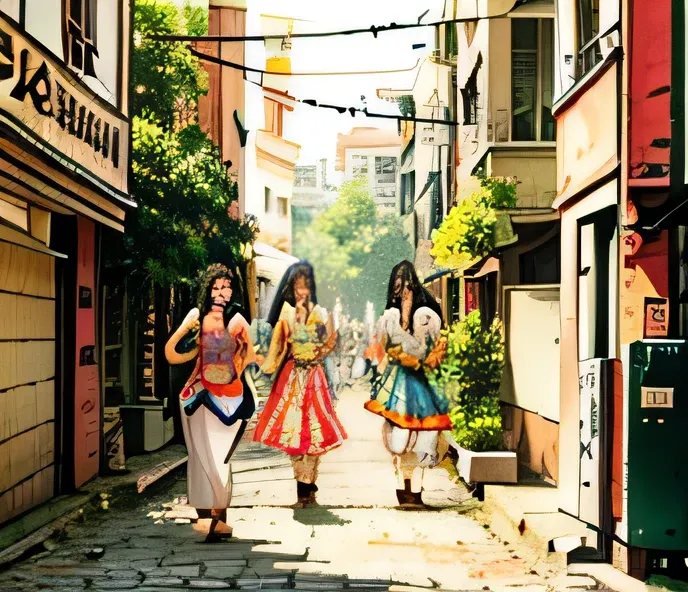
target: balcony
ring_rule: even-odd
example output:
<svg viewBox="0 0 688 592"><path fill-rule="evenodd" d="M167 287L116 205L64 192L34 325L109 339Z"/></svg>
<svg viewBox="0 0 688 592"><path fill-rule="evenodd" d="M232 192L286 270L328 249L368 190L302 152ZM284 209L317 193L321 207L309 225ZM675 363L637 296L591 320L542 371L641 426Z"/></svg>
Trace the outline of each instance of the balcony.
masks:
<svg viewBox="0 0 688 592"><path fill-rule="evenodd" d="M266 130L258 130L256 137L256 150L257 166L279 177L290 180L290 188L294 173L294 168L299 157L300 146Z"/></svg>
<svg viewBox="0 0 688 592"><path fill-rule="evenodd" d="M488 175L499 177L515 177L518 181L517 189L518 209L551 210L552 204L556 196L556 144L552 142L543 142L523 143L512 142L501 144L493 144L488 151L485 170Z"/></svg>

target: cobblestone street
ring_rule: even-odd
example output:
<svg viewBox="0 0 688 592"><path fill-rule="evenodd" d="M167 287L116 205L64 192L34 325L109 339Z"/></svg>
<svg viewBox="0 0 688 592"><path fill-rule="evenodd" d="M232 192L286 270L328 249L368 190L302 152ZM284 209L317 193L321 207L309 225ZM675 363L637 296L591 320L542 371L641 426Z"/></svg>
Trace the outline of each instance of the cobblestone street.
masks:
<svg viewBox="0 0 688 592"><path fill-rule="evenodd" d="M107 510L97 505L86 510L58 538L50 539L42 550L0 574L0 590L80 590L285 589L316 590L321 589L400 590L427 589L538 592L605 588L589 577L568 576L555 566L530 557L527 549L495 537L488 526L471 518L471 511L479 504L441 467L428 472L424 500L433 508L426 511L401 511L393 508L395 498L392 466L381 443L379 419L361 408L366 395L364 390L348 390L337 407L350 437L342 448L326 456L322 464L318 505L301 509L290 507L297 500L289 460L281 455L244 443L239 449L233 463L235 494L228 519L235 532L231 541L211 545L204 544L194 510L183 504L186 487L183 467L138 494L133 487L121 488L107 500Z"/></svg>

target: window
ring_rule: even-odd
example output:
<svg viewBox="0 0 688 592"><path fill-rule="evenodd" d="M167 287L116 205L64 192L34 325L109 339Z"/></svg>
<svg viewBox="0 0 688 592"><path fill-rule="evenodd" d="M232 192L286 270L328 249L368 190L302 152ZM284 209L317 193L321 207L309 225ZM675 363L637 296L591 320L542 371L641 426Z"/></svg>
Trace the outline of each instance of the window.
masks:
<svg viewBox="0 0 688 592"><path fill-rule="evenodd" d="M278 197L278 204L279 208L278 210L280 218L285 219L289 217L289 199L285 197Z"/></svg>
<svg viewBox="0 0 688 592"><path fill-rule="evenodd" d="M65 48L65 60L68 65L85 75L95 77L94 56L98 57L96 46L97 12L97 0L63 0L64 4L66 29Z"/></svg>
<svg viewBox="0 0 688 592"><path fill-rule="evenodd" d="M512 99L512 141L555 141L555 122L551 112L553 101L554 63L554 19L513 18L512 23L512 67L511 71Z"/></svg>
<svg viewBox="0 0 688 592"><path fill-rule="evenodd" d="M560 236L558 235L533 250L520 255L520 278L521 284L529 285L536 284L556 284L560 283Z"/></svg>
<svg viewBox="0 0 688 592"><path fill-rule="evenodd" d="M465 87L461 89L463 104L463 113L464 125L477 125L478 100L479 92L478 94L477 79L478 73L482 65L483 61L481 53L479 53L473 70L466 83Z"/></svg>
<svg viewBox="0 0 688 592"><path fill-rule="evenodd" d="M578 36L579 40L578 73L579 77L583 75L599 62L602 58L601 52L598 41L599 35L599 0L577 0L578 16Z"/></svg>
<svg viewBox="0 0 688 592"><path fill-rule="evenodd" d="M410 173L401 175L401 211L402 215L410 214L414 211L415 188L415 171L411 171Z"/></svg>
<svg viewBox="0 0 688 592"><path fill-rule="evenodd" d="M379 186L375 188L375 197L390 197L392 198L396 196L396 187L392 186L393 187L383 186Z"/></svg>
<svg viewBox="0 0 688 592"><path fill-rule="evenodd" d="M352 169L353 175L354 177L363 176L367 176L368 172L368 157L360 155L353 155L352 158L353 162Z"/></svg>
<svg viewBox="0 0 688 592"><path fill-rule="evenodd" d="M444 59L450 60L458 55L458 48L456 27L459 26L455 23L449 23L445 25L445 42L444 46L445 54Z"/></svg>
<svg viewBox="0 0 688 592"><path fill-rule="evenodd" d="M317 187L317 166L295 166L294 187L306 187L313 188Z"/></svg>
<svg viewBox="0 0 688 592"><path fill-rule="evenodd" d="M429 175L434 175L434 179L430 191L431 191L430 198L431 218L430 231L438 229L441 224L443 219L442 186L441 187L442 178L441 173L431 173ZM429 234L427 238L430 238Z"/></svg>
<svg viewBox="0 0 688 592"><path fill-rule="evenodd" d="M493 271L480 278L465 280L465 306L464 310L466 315L476 310L480 311L481 322L483 329L488 329L492 322L497 312L497 273Z"/></svg>
<svg viewBox="0 0 688 592"><path fill-rule="evenodd" d="M392 184L396 183L397 158L393 157L381 156L383 157L375 156L375 179L376 183L385 184Z"/></svg>
<svg viewBox="0 0 688 592"><path fill-rule="evenodd" d="M273 212L276 204L275 199L274 192L269 188L265 186L264 205L265 209L265 213L268 214Z"/></svg>

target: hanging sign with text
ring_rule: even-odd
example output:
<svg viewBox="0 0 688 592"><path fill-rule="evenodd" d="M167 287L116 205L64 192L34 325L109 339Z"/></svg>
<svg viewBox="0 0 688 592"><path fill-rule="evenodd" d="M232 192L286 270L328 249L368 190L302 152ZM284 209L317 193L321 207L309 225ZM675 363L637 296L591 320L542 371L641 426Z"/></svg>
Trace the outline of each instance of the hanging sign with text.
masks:
<svg viewBox="0 0 688 592"><path fill-rule="evenodd" d="M663 298L652 298L646 297L644 300L645 309L644 324L644 338L663 338L668 336L668 300Z"/></svg>
<svg viewBox="0 0 688 592"><path fill-rule="evenodd" d="M128 122L119 112L106 106L105 100L98 97L53 58L45 55L8 22L0 18L0 117L16 127L21 134L33 140L37 147L54 157L69 161L72 168L105 183L118 192L127 194L128 142Z"/></svg>

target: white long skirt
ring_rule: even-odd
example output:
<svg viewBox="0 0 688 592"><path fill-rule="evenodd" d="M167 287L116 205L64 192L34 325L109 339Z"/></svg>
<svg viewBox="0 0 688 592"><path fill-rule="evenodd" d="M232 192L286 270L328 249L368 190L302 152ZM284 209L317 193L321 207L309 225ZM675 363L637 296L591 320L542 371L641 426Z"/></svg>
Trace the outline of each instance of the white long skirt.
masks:
<svg viewBox="0 0 688 592"><path fill-rule="evenodd" d="M197 509L224 509L229 507L231 498L231 468L229 463L225 464L225 459L234 442L242 422L238 421L231 426L226 426L210 411L202 405L192 416L187 416L183 409L181 413L182 425L188 453L187 474L188 504ZM233 397L231 402L238 407L244 397Z"/></svg>

